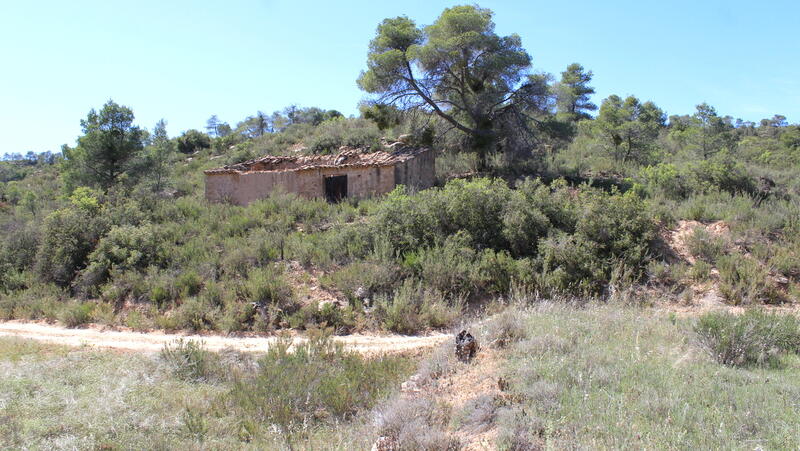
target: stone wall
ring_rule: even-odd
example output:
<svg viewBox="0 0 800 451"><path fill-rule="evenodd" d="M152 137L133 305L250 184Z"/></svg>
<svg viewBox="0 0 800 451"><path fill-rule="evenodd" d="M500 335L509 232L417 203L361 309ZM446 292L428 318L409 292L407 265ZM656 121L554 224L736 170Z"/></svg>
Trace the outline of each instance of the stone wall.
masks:
<svg viewBox="0 0 800 451"><path fill-rule="evenodd" d="M347 197L362 198L388 193L399 183L416 190L428 188L435 184L435 157L433 151L428 150L408 160L386 165L377 166L326 167L279 171L248 171L214 172L206 173L205 195L207 200L213 202L228 202L238 205L244 205L267 196L274 191L295 193L306 198L325 198L324 178L330 176L347 175Z"/></svg>
<svg viewBox="0 0 800 451"><path fill-rule="evenodd" d="M205 189L206 199L212 202L228 202L238 205L244 205L267 196L274 191L295 193L306 198L324 198L324 178L328 176L348 175L348 197L363 198L390 192L395 186L395 172L393 166L376 167L322 168L297 171L283 171L279 172L269 171L218 173L206 174L206 185Z"/></svg>
<svg viewBox="0 0 800 451"><path fill-rule="evenodd" d="M400 162L395 165L395 181L397 185L402 184L415 191L429 188L435 185L435 156L434 151L429 149L404 162Z"/></svg>

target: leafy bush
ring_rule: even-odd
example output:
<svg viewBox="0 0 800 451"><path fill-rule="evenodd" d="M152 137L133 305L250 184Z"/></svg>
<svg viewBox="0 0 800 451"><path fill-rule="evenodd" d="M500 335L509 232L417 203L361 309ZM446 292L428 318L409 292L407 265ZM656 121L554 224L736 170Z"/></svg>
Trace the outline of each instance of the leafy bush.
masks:
<svg viewBox="0 0 800 451"><path fill-rule="evenodd" d="M726 251L728 246L726 242L720 237L715 236L710 233L703 227L696 227L687 238L686 242L689 252L695 257L709 263L715 263Z"/></svg>
<svg viewBox="0 0 800 451"><path fill-rule="evenodd" d="M452 324L461 309L461 301L447 302L440 292L426 287L421 283L410 278L405 280L392 297L386 296L379 296L375 303L375 315L387 329L398 333L411 334L419 332L426 329L444 327Z"/></svg>
<svg viewBox="0 0 800 451"><path fill-rule="evenodd" d="M336 421L348 418L360 409L370 406L400 381L410 368L405 358L391 357L368 359L354 352L344 350L341 344L333 342L328 334L320 331L310 331L308 341L295 344L290 351L292 340L288 338L280 338L271 345L264 356L258 362L258 371L251 377L239 378L227 395L227 403L233 410L259 424L275 424L288 442L299 429L317 422Z"/></svg>
<svg viewBox="0 0 800 451"><path fill-rule="evenodd" d="M72 328L92 321L95 304L91 303L69 302L71 303L64 304L57 318L66 326Z"/></svg>
<svg viewBox="0 0 800 451"><path fill-rule="evenodd" d="M12 223L5 227L3 231L5 237L0 244L0 266L6 265L12 269L21 270L29 268L34 261L39 241L39 232L33 224L29 223Z"/></svg>
<svg viewBox="0 0 800 451"><path fill-rule="evenodd" d="M576 225L576 235L594 243L597 256L603 258L620 259L628 266L636 268L641 267L646 261L645 256L655 236L656 227L653 221L647 217L644 202L632 193L606 195L596 191L587 191L583 200L582 211Z"/></svg>
<svg viewBox="0 0 800 451"><path fill-rule="evenodd" d="M165 258L164 252L161 245L161 240L154 226L147 224L140 226L113 226L106 235L99 242L88 258L89 264L85 271L82 285L91 286L105 281L112 270L116 270L121 272L131 269L142 269L150 265L161 263Z"/></svg>
<svg viewBox="0 0 800 451"><path fill-rule="evenodd" d="M468 234L460 232L447 238L441 247L424 248L405 255L405 264L423 281L425 285L446 295L459 296L467 296L482 288L482 283L479 264L479 256L470 244L471 238Z"/></svg>
<svg viewBox="0 0 800 451"><path fill-rule="evenodd" d="M702 315L695 326L695 330L703 343L721 364L736 366L756 365L763 366L774 366L779 364L780 356L787 353L800 354L800 320L789 314L766 313L757 309L750 309L741 315L719 312L712 312Z"/></svg>
<svg viewBox="0 0 800 451"><path fill-rule="evenodd" d="M183 300L183 301L174 313L175 325L178 327L196 331L200 331L212 329L216 323L217 316L219 312L218 308L201 298L195 297L191 297Z"/></svg>
<svg viewBox="0 0 800 451"><path fill-rule="evenodd" d="M767 271L756 261L740 254L735 253L719 258L717 262L720 278L720 290L722 294L729 303L736 305L759 303L763 302L774 303L781 301L781 296L769 279Z"/></svg>
<svg viewBox="0 0 800 451"><path fill-rule="evenodd" d="M516 256L535 255L539 240L547 235L553 226L546 214L536 207L535 197L543 187L531 189L525 186L513 192L509 201L504 207L502 219L502 235L507 242L510 251Z"/></svg>
<svg viewBox="0 0 800 451"><path fill-rule="evenodd" d="M185 154L190 154L200 150L211 148L211 141L209 136L197 130L192 129L183 133L180 137L176 138L177 148L178 151Z"/></svg>
<svg viewBox="0 0 800 451"><path fill-rule="evenodd" d="M51 281L63 287L68 286L78 271L83 268L89 255L105 229L104 224L95 217L81 211L73 209L61 209L53 212L45 218L42 230L42 238L36 256L36 272L46 281Z"/></svg>
<svg viewBox="0 0 800 451"><path fill-rule="evenodd" d="M450 418L450 413L447 407L425 398L399 398L389 403L378 412L378 428L380 436L388 437L396 441L401 451L424 450L431 450L454 451L462 448L459 440L446 431Z"/></svg>
<svg viewBox="0 0 800 451"><path fill-rule="evenodd" d="M539 257L542 267L538 283L542 290L552 293L566 292L575 293L597 293L604 285L608 278L605 266L598 256L597 244L577 236L572 236L565 234L560 234L542 241L539 245Z"/></svg>
<svg viewBox="0 0 800 451"><path fill-rule="evenodd" d="M204 343L193 340L183 340L182 338L175 341L171 344L165 344L160 353L160 357L168 366L176 377L188 381L210 381L220 376L222 370L220 365L218 356L204 348Z"/></svg>
<svg viewBox="0 0 800 451"><path fill-rule="evenodd" d="M724 191L733 194L748 194L754 192L754 184L752 180L745 171L744 166L740 163L734 162L733 158L724 153L719 153L714 159L706 160L701 160L692 164L689 169L690 173L689 178L689 183L693 190L700 193L715 190Z"/></svg>
<svg viewBox="0 0 800 451"><path fill-rule="evenodd" d="M279 309L290 305L293 300L293 294L291 288L286 281L276 265L271 265L260 268L255 268L251 270L245 283L245 288L246 298L248 301L264 307L271 306Z"/></svg>
<svg viewBox="0 0 800 451"><path fill-rule="evenodd" d="M662 193L666 196L673 199L687 197L689 190L686 186L686 181L684 176L680 174L678 169L674 164L668 163L659 163L658 165L645 167L641 169L640 174L649 190L654 193Z"/></svg>
<svg viewBox="0 0 800 451"><path fill-rule="evenodd" d="M377 295L392 293L403 276L403 271L394 262L383 262L370 259L365 261L357 261L343 267L323 279L324 284L333 286L340 291L352 301L373 299Z"/></svg>
<svg viewBox="0 0 800 451"><path fill-rule="evenodd" d="M370 147L374 149L380 149L380 140L382 133L374 122L364 119L353 119L338 117L321 123L314 130L313 134L307 139L306 144L309 149L315 153L336 152L341 146L356 147Z"/></svg>
<svg viewBox="0 0 800 451"><path fill-rule="evenodd" d="M202 289L203 283L200 277L195 270L188 270L181 273L175 280L175 292L183 298L197 295L200 291Z"/></svg>

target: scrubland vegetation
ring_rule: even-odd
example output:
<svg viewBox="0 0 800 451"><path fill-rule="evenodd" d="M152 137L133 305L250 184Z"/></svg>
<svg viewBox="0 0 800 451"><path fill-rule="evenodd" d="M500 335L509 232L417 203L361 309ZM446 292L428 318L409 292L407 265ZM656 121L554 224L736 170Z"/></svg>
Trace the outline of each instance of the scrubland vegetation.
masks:
<svg viewBox="0 0 800 451"><path fill-rule="evenodd" d="M379 435L396 439L403 449L458 449L466 430L496 432L492 443L501 449L577 448L798 448L800 327L795 316L760 311L765 305L793 306L800 295L800 126L779 115L754 123L723 116L705 102L688 114L668 115L652 102L612 96L592 104L591 72L573 63L558 78L533 72L518 36L496 36L490 11L474 7L449 8L431 27L420 27L404 16L380 24L359 84L370 96L356 118L331 110L291 106L272 115L259 112L232 126L212 116L204 132L192 129L170 139L162 120L151 132L135 125L133 111L112 101L86 115L78 142L56 154L9 155L0 166L0 319L49 320L74 328L90 322L136 329L274 333L303 329L313 339L290 352L287 340L260 356L208 352L198 342L177 342L157 356L122 355L0 339L0 446L14 448L368 449ZM205 202L202 170L270 154L335 152L342 146L380 149L381 139L401 136L437 152L437 187L417 193L401 187L384 197L331 204L280 192L245 207ZM502 362L503 396L478 393L461 406L428 396L390 396L415 369L429 385L467 370L470 364L456 363L446 348L425 357L363 357L336 346L321 333L445 331L506 307L513 298L514 308L476 326L486 350ZM720 305L744 307L745 313L710 312L691 317L653 313L647 306L687 307L717 289ZM313 275L337 303L316 303L304 281ZM485 85L447 73L449 66L484 72ZM477 30L453 40L461 19ZM472 55L463 62L453 45ZM426 74L422 88L412 77Z"/></svg>

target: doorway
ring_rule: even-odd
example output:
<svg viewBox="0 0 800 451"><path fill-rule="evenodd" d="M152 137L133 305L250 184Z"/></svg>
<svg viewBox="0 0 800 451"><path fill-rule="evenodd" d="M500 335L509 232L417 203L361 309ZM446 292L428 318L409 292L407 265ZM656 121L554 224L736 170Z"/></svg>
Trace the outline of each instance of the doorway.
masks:
<svg viewBox="0 0 800 451"><path fill-rule="evenodd" d="M325 177L324 181L325 183L325 195L328 202L339 202L347 196L347 175L340 175L338 176L333 176Z"/></svg>

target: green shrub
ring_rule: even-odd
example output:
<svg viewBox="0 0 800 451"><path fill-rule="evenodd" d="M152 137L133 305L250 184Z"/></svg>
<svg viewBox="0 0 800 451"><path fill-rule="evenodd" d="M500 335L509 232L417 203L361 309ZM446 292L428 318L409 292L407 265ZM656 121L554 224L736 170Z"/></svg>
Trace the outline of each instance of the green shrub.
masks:
<svg viewBox="0 0 800 451"><path fill-rule="evenodd" d="M640 175L644 180L644 182L651 193L661 193L670 198L677 199L686 197L689 191L685 178L674 164L668 163L660 163L654 166L649 166L645 167L640 170Z"/></svg>
<svg viewBox="0 0 800 451"><path fill-rule="evenodd" d="M71 303L64 304L57 318L68 327L76 327L92 321L95 304L91 303L69 302Z"/></svg>
<svg viewBox="0 0 800 451"><path fill-rule="evenodd" d="M204 343L193 340L185 340L181 338L175 341L171 344L165 344L160 353L160 358L170 369L175 376L182 380L191 381L211 381L221 376L222 370L218 356L204 348Z"/></svg>
<svg viewBox="0 0 800 451"><path fill-rule="evenodd" d="M380 149L380 140L382 133L374 122L364 119L357 119L338 117L321 123L314 129L313 133L306 142L307 147L314 153L328 153L337 151L341 146L356 147L370 147Z"/></svg>
<svg viewBox="0 0 800 451"><path fill-rule="evenodd" d="M196 297L190 297L184 299L180 306L175 310L174 315L175 326L195 331L211 330L216 323L219 308L212 305L204 299Z"/></svg>
<svg viewBox="0 0 800 451"><path fill-rule="evenodd" d="M246 300L261 306L272 306L280 309L288 306L293 303L293 294L291 288L276 265L269 265L262 268L255 268L251 270L245 283Z"/></svg>
<svg viewBox="0 0 800 451"><path fill-rule="evenodd" d="M61 209L53 212L45 218L42 230L42 238L37 252L35 268L37 273L46 281L53 282L63 287L68 286L78 271L84 267L88 256L106 228L101 221L85 212L73 209Z"/></svg>
<svg viewBox="0 0 800 451"><path fill-rule="evenodd" d="M512 194L509 202L505 205L502 220L502 235L507 242L510 251L516 256L535 255L539 240L547 235L552 227L550 220L535 204L526 194L526 190L520 188Z"/></svg>
<svg viewBox="0 0 800 451"><path fill-rule="evenodd" d="M689 183L693 190L700 193L716 190L724 191L733 194L750 194L754 192L754 185L753 181L746 172L742 164L734 161L734 159L722 151L712 159L696 161L689 166Z"/></svg>
<svg viewBox="0 0 800 451"><path fill-rule="evenodd" d="M737 253L733 253L719 258L717 262L720 278L720 291L727 301L734 305L743 305L757 303L773 303L780 302L781 296L769 279L767 270L754 260Z"/></svg>
<svg viewBox="0 0 800 451"><path fill-rule="evenodd" d="M689 272L690 277L695 281L699 282L703 282L709 279L711 272L712 266L707 262L702 260L698 260L691 268Z"/></svg>
<svg viewBox="0 0 800 451"><path fill-rule="evenodd" d="M687 238L686 242L689 252L695 257L709 263L715 263L717 259L726 253L728 245L723 238L712 235L703 227L695 227L692 232Z"/></svg>
<svg viewBox="0 0 800 451"><path fill-rule="evenodd" d="M776 247L774 254L769 260L769 264L773 267L780 273L789 278L800 279L800 241L793 243L779 243Z"/></svg>
<svg viewBox="0 0 800 451"><path fill-rule="evenodd" d="M770 314L757 309L749 309L744 314L738 315L729 313L715 312L706 313L698 319L695 329L701 341L718 361L726 365L739 366L753 365L772 366L779 364L781 355L788 353L800 354L800 320L789 314Z"/></svg>
<svg viewBox="0 0 800 451"><path fill-rule="evenodd" d="M460 232L445 239L441 247L424 248L412 253L405 254L405 263L423 282L426 286L445 294L455 296L467 296L482 289L483 285L479 264L479 254L471 247L471 237L466 233Z"/></svg>
<svg viewBox="0 0 800 451"><path fill-rule="evenodd" d="M539 259L542 268L538 283L541 289L551 294L564 293L598 293L606 284L610 272L598 256L597 244L577 236L572 236L565 234L560 234L541 241L539 247Z"/></svg>
<svg viewBox="0 0 800 451"><path fill-rule="evenodd" d="M227 302L224 307L221 314L218 316L215 328L228 333L242 331L247 329L253 321L253 317L256 312L255 308L251 303L235 302Z"/></svg>
<svg viewBox="0 0 800 451"><path fill-rule="evenodd" d="M378 399L394 387L410 368L407 359L396 357L385 357L368 359L354 352L344 350L342 345L332 341L328 333L310 331L309 340L295 344L290 351L292 339L282 338L271 344L266 355L258 360L258 369L255 375L237 380L226 396L228 406L242 416L258 424L276 425L285 439L290 442L296 433L303 428L325 421L338 421L349 418L360 409L371 407Z"/></svg>
<svg viewBox="0 0 800 451"><path fill-rule="evenodd" d="M181 273L175 280L175 291L180 297L184 298L197 295L200 291L202 289L203 283L200 277L195 270L188 270Z"/></svg>
<svg viewBox="0 0 800 451"><path fill-rule="evenodd" d="M349 306L350 305L341 307L333 303L310 303L288 317L289 326L298 329L304 329L318 327L329 328L337 334L347 334L352 332L356 328L359 323L359 317L353 307Z"/></svg>
<svg viewBox="0 0 800 451"><path fill-rule="evenodd" d="M191 154L200 150L211 148L211 141L209 136L197 130L192 129L185 132L180 136L176 138L177 148L178 151L185 154Z"/></svg>
<svg viewBox="0 0 800 451"><path fill-rule="evenodd" d="M357 261L343 267L323 279L323 284L332 286L339 290L352 301L372 299L377 295L391 293L397 286L404 274L400 267L392 262L376 261L371 259L364 261Z"/></svg>
<svg viewBox="0 0 800 451"><path fill-rule="evenodd" d="M403 334L414 334L426 329L446 327L452 324L460 312L462 304L460 300L447 302L441 293L427 287L410 277L395 292L393 296L379 296L375 302L375 315L386 329Z"/></svg>
<svg viewBox="0 0 800 451"><path fill-rule="evenodd" d="M599 257L615 260L622 260L627 267L642 268L646 261L646 255L656 235L656 227L653 221L647 216L644 202L632 193L606 195L597 191L588 191L581 196L583 200L582 211L576 225L576 236L580 236L591 242L595 243L594 249Z"/></svg>
<svg viewBox="0 0 800 451"><path fill-rule="evenodd" d="M22 270L30 268L34 261L39 241L39 231L32 223L21 223L19 224L12 224L3 230L5 237L0 244L0 266L6 265L10 268L17 270Z"/></svg>
<svg viewBox="0 0 800 451"><path fill-rule="evenodd" d="M15 318L32 319L57 319L64 301L68 297L63 289L54 284L36 283L31 283L29 287L18 291L14 291L0 296L0 316L9 319Z"/></svg>

